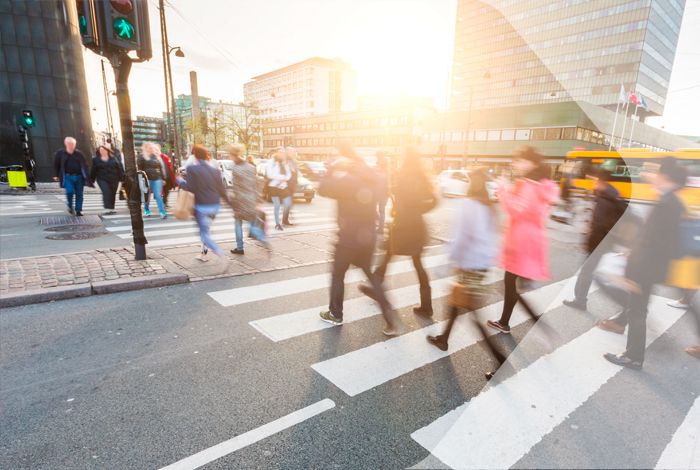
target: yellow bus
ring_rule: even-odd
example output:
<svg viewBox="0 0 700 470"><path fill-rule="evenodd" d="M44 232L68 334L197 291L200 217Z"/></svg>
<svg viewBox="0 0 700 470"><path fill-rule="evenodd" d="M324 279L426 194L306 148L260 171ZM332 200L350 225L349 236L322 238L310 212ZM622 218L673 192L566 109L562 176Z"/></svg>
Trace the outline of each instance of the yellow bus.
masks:
<svg viewBox="0 0 700 470"><path fill-rule="evenodd" d="M685 188L680 192L680 196L686 207L687 213L690 217L700 217L700 149L682 149L671 152L658 152L645 149L621 149L617 151L574 151L567 153L562 176L571 178L571 184L576 188L592 191L593 181L585 177L593 168L601 167L612 172L611 183L620 193L622 197L633 202L651 202L657 199L657 195L649 183L643 180L641 176L645 163L659 163L665 158L671 156L677 158L680 163L688 169L688 180ZM684 258L673 263L669 275L668 284L678 287L692 289L700 289L700 258Z"/></svg>

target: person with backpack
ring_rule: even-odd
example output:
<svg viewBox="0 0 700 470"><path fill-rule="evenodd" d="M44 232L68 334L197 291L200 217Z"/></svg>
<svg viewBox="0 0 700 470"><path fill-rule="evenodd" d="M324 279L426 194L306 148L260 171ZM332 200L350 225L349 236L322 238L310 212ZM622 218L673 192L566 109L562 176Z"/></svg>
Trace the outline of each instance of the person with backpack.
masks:
<svg viewBox="0 0 700 470"><path fill-rule="evenodd" d="M422 264L421 256L427 240L427 230L423 215L434 208L437 202L431 183L423 166L420 154L413 148L408 148L401 168L396 176L396 184L392 190L394 218L390 229L387 250L383 259L374 273L382 283L390 261L395 255L410 256L417 274L420 286L420 306L413 309L416 314L430 317L433 313L430 281L427 273ZM374 298L372 286L362 285L358 288L365 295Z"/></svg>
<svg viewBox="0 0 700 470"><path fill-rule="evenodd" d="M574 290L574 299L563 301L564 305L580 310L585 311L587 307L587 295L593 280L593 274L603 256L614 248L615 240L609 235L615 225L627 209L627 203L621 199L618 190L609 183L612 173L608 170L600 168L588 176L594 180L594 204L586 245L587 258L581 268Z"/></svg>
<svg viewBox="0 0 700 470"><path fill-rule="evenodd" d="M450 258L457 270L456 280L450 300L448 323L443 333L436 336L428 336L427 340L442 351L448 351L448 341L452 328L461 309L474 310L488 291L484 283L489 270L496 265L498 230L498 217L493 203L490 199L487 187L488 175L485 169L479 168L469 172L470 184L466 199L460 201L450 254Z"/></svg>
<svg viewBox="0 0 700 470"><path fill-rule="evenodd" d="M145 142L142 146L142 152L137 161L138 169L145 172L148 180L148 192L145 196L144 209L144 216L149 218L151 214L149 206L150 199L148 195L152 194L156 200L161 219L167 219L167 214L163 200L163 182L168 173L165 164L161 158L159 150L153 143Z"/></svg>

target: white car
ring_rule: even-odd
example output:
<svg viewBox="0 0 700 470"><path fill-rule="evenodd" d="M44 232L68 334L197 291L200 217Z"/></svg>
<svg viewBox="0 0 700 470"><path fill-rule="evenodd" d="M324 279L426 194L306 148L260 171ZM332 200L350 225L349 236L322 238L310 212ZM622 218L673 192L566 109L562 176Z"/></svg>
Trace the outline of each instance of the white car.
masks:
<svg viewBox="0 0 700 470"><path fill-rule="evenodd" d="M469 190L470 181L467 170L445 170L438 175L438 184L442 197L466 197ZM487 181L486 186L491 200L497 200L496 192L497 184L493 181Z"/></svg>
<svg viewBox="0 0 700 470"><path fill-rule="evenodd" d="M224 184L226 188L231 188L233 185L233 180L232 171L234 166L234 162L230 160L216 160L217 166L221 173Z"/></svg>

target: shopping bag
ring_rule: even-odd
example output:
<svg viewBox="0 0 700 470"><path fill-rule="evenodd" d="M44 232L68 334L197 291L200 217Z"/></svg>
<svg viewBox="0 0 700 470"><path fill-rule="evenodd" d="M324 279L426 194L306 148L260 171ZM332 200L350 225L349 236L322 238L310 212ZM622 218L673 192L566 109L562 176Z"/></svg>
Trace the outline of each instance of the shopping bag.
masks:
<svg viewBox="0 0 700 470"><path fill-rule="evenodd" d="M188 191L182 190L184 189L179 189L175 207L174 212L175 217L180 220L188 220L194 213L194 194Z"/></svg>

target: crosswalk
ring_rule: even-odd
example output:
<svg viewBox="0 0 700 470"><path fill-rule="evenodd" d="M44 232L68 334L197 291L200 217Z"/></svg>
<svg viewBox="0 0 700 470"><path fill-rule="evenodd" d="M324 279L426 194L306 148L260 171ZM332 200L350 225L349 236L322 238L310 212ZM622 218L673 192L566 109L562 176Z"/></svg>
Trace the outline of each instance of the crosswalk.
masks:
<svg viewBox="0 0 700 470"><path fill-rule="evenodd" d="M197 225L194 220L182 221L175 219L169 210L169 218L163 221L159 218L155 201L151 201L152 216L144 219L144 229L150 247L162 247L183 245L199 243L200 239ZM295 226L285 228L283 232L274 231L274 216L273 209L270 205L266 205L265 210L267 217L268 233L273 237L279 234L292 234L332 230L337 227L335 215L329 212L313 212L312 206L300 205L296 207L293 213L293 219ZM132 238L129 212L125 201L117 201L115 207L117 214L101 215L106 225L106 230L121 239L128 240ZM220 242L234 239L234 233L233 214L230 208L222 206L221 210L211 226L212 239ZM83 212L87 214L103 212L101 195L93 193L84 195Z"/></svg>
<svg viewBox="0 0 700 470"><path fill-rule="evenodd" d="M625 337L592 327L578 331L572 339L558 341L556 346L549 343L545 329L556 332L567 310L561 302L572 295L575 276L540 287L523 295L544 313L539 322L533 326L510 355L508 362L484 388L455 409L447 409L410 433L410 438L426 450L434 460L425 466L418 465L413 468L432 468L435 463L452 468L511 468L538 445L551 439L573 413L597 410L606 399L604 388L606 384L628 381L630 389L655 386L643 371L631 377L622 373L627 371L602 359L602 354L608 352L621 353L625 347ZM448 351L442 352L425 341L425 337L443 331L445 321L439 321L404 332L399 336L383 340L310 363L309 367L350 399L379 389L444 360L463 356L483 339L471 318L497 318L503 302L495 302L458 319L453 330ZM345 300L344 325L336 326L319 321L318 312L326 308L318 300L331 284L329 274L312 274L284 280L209 292L211 300L233 312L249 304L293 297L296 301L282 304L303 307L293 311L274 312L249 321L250 326L274 344L282 344L335 329L362 328L362 323L380 314L378 307L366 298L356 297ZM685 407L685 418L672 435L665 436L666 444L647 465L656 468L700 468L700 397ZM391 264L387 273L388 296L397 310L418 304L418 287L413 280L407 284L405 274L413 271L410 261L400 260ZM686 312L668 306L666 298L653 295L649 310L647 346L668 334ZM432 295L437 305L448 295L452 280L448 268L449 260L445 254L432 251L423 260L432 274ZM348 286L364 280L361 271L351 269L345 278ZM517 309L511 320L512 327L527 323L528 317ZM700 363L689 362L690 374L700 373ZM628 431L643 436L656 430L640 428ZM489 282L496 282L503 274L495 271ZM615 423L613 416L610 423L598 423L599 430ZM401 280L395 288L391 282L394 278ZM700 390L690 390L696 397Z"/></svg>
<svg viewBox="0 0 700 470"><path fill-rule="evenodd" d="M37 195L23 195L19 196L9 195L0 195L0 217L13 216L19 216L46 215L64 212L63 211L51 206L48 200Z"/></svg>

